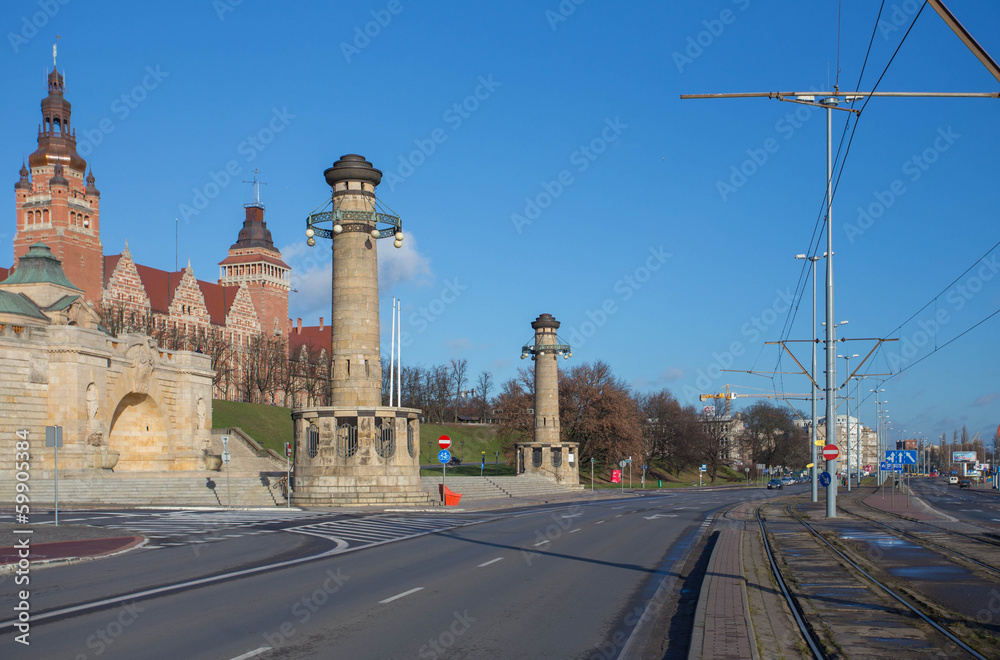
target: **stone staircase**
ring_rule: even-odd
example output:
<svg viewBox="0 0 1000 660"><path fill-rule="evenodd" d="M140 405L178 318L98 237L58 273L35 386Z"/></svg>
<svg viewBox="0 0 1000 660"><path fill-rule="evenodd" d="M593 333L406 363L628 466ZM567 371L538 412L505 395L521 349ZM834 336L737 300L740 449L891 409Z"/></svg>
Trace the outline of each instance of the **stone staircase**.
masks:
<svg viewBox="0 0 1000 660"><path fill-rule="evenodd" d="M528 475L498 477L494 476L476 477L445 477L445 484L451 491L462 494L462 500L476 500L514 498L536 498L548 495L581 492L582 486L559 485L547 478ZM437 499L441 477L421 476L421 489Z"/></svg>
<svg viewBox="0 0 1000 660"><path fill-rule="evenodd" d="M59 473L58 492L60 505L133 506L190 506L252 508L285 506L284 473L253 476L230 476L228 482L224 469L220 472L173 473L169 475L145 475L111 474L97 478L89 474L81 477ZM30 482L31 509L51 507L54 500L54 480L34 477Z"/></svg>

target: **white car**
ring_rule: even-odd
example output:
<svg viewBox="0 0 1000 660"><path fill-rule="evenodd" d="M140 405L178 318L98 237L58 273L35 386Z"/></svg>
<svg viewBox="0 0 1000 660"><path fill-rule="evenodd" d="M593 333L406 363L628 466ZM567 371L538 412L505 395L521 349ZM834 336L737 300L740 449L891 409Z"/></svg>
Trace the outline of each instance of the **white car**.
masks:
<svg viewBox="0 0 1000 660"><path fill-rule="evenodd" d="M959 483L959 480L957 476L950 476L947 482L951 485L955 485Z"/></svg>

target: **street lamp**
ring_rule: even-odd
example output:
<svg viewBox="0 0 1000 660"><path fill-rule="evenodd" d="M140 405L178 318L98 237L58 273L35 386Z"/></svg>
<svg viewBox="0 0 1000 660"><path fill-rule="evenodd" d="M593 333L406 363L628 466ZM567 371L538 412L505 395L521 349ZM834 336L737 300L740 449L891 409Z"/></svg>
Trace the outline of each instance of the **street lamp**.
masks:
<svg viewBox="0 0 1000 660"><path fill-rule="evenodd" d="M846 455L845 459L846 467L846 483L848 492L851 492L851 463L850 456L851 434L850 411L850 396L849 385L851 372L849 365L852 358L860 357L857 354L843 356L839 355L837 357L845 360L848 377L845 381L845 385L847 389L845 400L847 402L846 411L847 440L846 445Z"/></svg>
<svg viewBox="0 0 1000 660"><path fill-rule="evenodd" d="M882 461L882 457L880 440L881 436L880 431L880 409L881 403L878 398L880 392L885 392L884 387L868 390L875 394L876 410L875 428L876 434L875 463L878 464L877 479L878 484L881 485L882 475L881 465Z"/></svg>
<svg viewBox="0 0 1000 660"><path fill-rule="evenodd" d="M796 255L795 259L811 261L812 267L813 297L812 306L812 332L811 336L812 352L812 364L811 379L812 383L811 398L811 436L810 440L811 450L811 490L812 502L818 502L818 473L817 464L818 460L817 451L817 386L816 375L817 368L816 341L816 262L822 257L816 256L809 257L805 254Z"/></svg>

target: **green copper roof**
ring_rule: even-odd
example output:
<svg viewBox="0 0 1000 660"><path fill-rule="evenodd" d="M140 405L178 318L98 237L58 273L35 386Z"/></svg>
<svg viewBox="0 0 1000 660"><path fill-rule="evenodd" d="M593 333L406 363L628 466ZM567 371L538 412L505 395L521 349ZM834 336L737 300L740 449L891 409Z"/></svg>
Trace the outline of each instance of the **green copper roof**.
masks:
<svg viewBox="0 0 1000 660"><path fill-rule="evenodd" d="M0 290L0 313L7 313L20 315L47 321L48 319L31 300L23 294Z"/></svg>
<svg viewBox="0 0 1000 660"><path fill-rule="evenodd" d="M36 243L30 247L29 251L18 260L17 267L13 274L6 279L2 284L50 283L82 291L68 280L63 270L60 260L52 254L49 247L43 243Z"/></svg>
<svg viewBox="0 0 1000 660"><path fill-rule="evenodd" d="M70 307L72 303L80 298L80 296L74 295L66 295L45 309L48 311L61 311Z"/></svg>

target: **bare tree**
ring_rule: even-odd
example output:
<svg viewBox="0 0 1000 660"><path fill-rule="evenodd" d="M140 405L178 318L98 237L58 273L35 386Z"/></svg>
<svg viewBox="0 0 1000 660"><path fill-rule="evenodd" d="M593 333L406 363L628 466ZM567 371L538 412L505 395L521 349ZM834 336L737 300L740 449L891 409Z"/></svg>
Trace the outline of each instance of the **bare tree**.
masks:
<svg viewBox="0 0 1000 660"><path fill-rule="evenodd" d="M482 421L486 421L489 417L490 392L493 388L493 377L489 371L483 370L479 376L476 389L480 412L480 417Z"/></svg>
<svg viewBox="0 0 1000 660"><path fill-rule="evenodd" d="M463 389L466 383L468 362L466 358L458 359L453 358L450 362L450 375L454 393L454 398L453 421L458 421L459 408L461 407L464 393Z"/></svg>

